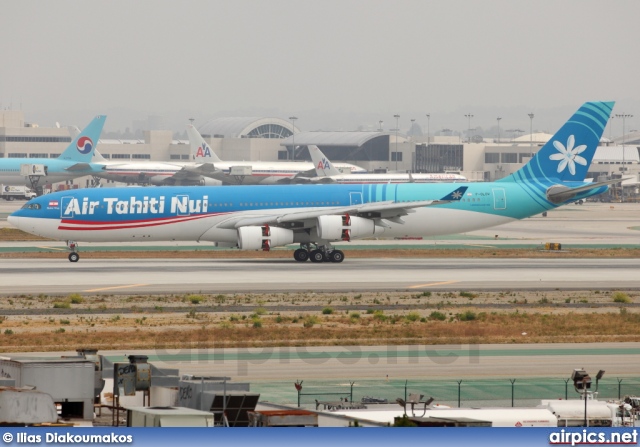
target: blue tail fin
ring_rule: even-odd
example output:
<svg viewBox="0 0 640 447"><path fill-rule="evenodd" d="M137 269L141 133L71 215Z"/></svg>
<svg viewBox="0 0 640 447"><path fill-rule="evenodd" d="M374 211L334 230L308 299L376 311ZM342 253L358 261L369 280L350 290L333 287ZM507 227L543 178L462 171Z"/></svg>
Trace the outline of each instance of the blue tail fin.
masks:
<svg viewBox="0 0 640 447"><path fill-rule="evenodd" d="M575 181L584 181L588 170L612 110L615 102L586 102L535 155L526 165L516 172L499 181L524 181L534 179L546 179L552 182Z"/></svg>
<svg viewBox="0 0 640 447"><path fill-rule="evenodd" d="M59 159L69 160L79 162L83 162L87 163L91 162L107 116L96 116L87 127L82 130L60 156Z"/></svg>

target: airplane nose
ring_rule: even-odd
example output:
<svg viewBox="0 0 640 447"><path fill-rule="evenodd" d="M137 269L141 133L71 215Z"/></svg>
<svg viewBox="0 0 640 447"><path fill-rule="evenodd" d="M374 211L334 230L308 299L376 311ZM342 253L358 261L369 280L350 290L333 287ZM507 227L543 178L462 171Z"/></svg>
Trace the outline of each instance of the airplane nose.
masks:
<svg viewBox="0 0 640 447"><path fill-rule="evenodd" d="M19 217L14 215L15 214L12 214L7 217L7 221L13 226L19 229L23 229L23 226L24 220Z"/></svg>

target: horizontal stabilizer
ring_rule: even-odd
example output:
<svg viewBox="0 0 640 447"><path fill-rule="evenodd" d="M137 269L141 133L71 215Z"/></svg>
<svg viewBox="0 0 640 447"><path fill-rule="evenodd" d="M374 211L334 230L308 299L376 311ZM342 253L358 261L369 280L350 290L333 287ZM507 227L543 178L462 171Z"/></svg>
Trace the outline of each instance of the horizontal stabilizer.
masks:
<svg viewBox="0 0 640 447"><path fill-rule="evenodd" d="M562 185L554 185L547 189L546 195L548 200L553 203L556 204L562 203L572 199L579 194L616 183L620 183L623 179L616 179L603 182L591 183L580 187L572 188Z"/></svg>
<svg viewBox="0 0 640 447"><path fill-rule="evenodd" d="M64 169L67 171L77 171L90 170L92 166L88 163L76 163Z"/></svg>

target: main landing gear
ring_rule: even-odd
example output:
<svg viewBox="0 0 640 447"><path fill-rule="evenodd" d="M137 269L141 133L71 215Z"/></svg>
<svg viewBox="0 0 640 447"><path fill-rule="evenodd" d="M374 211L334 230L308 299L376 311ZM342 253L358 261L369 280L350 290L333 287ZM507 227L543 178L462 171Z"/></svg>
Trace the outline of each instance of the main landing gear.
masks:
<svg viewBox="0 0 640 447"><path fill-rule="evenodd" d="M330 245L320 245L322 246L315 245L316 249L312 249L311 244L301 244L300 248L294 251L294 259L299 262L304 262L309 259L315 263L327 262L340 263L344 260L344 253L340 250L335 249Z"/></svg>
<svg viewBox="0 0 640 447"><path fill-rule="evenodd" d="M70 252L68 256L69 261L75 263L76 261L77 263L80 258L79 254L76 251L77 247L77 243L74 241L67 241L67 247L69 248Z"/></svg>

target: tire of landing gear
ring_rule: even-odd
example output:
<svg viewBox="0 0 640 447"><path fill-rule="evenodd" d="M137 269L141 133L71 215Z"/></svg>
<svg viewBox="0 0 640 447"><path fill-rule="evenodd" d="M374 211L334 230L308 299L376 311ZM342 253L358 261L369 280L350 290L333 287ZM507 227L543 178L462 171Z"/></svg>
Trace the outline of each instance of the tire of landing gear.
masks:
<svg viewBox="0 0 640 447"><path fill-rule="evenodd" d="M294 259L299 262L304 262L308 260L310 256L308 251L305 249L300 248L294 251Z"/></svg>
<svg viewBox="0 0 640 447"><path fill-rule="evenodd" d="M73 252L68 255L68 258L70 262L78 262L78 261L80 257L78 253Z"/></svg>
<svg viewBox="0 0 640 447"><path fill-rule="evenodd" d="M312 250L310 254L310 259L311 261L316 263L320 263L324 261L324 253L320 250Z"/></svg>
<svg viewBox="0 0 640 447"><path fill-rule="evenodd" d="M340 250L333 250L329 256L330 261L336 263L341 263L344 259L344 253Z"/></svg>

